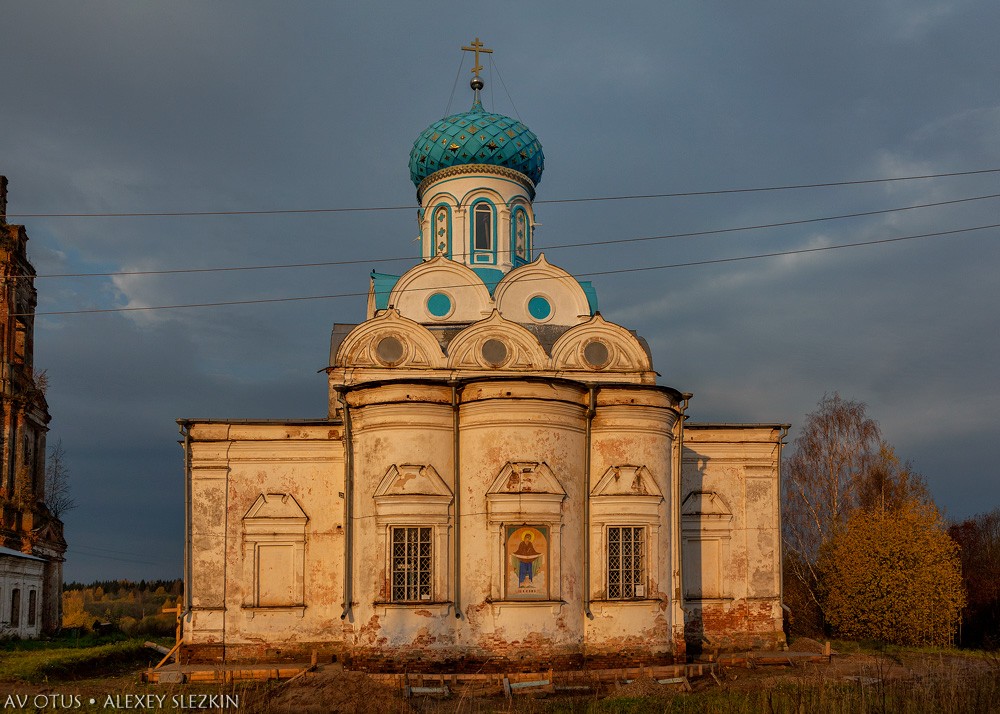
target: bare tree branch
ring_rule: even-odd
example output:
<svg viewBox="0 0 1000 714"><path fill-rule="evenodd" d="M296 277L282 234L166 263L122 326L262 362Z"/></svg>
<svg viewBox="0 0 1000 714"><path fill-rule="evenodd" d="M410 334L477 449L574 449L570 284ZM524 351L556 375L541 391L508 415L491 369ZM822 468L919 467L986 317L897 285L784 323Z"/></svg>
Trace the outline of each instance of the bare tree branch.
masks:
<svg viewBox="0 0 1000 714"><path fill-rule="evenodd" d="M65 452L60 438L48 451L45 468L45 502L49 510L56 518L60 518L62 514L76 507L76 502L71 493L68 468L65 462Z"/></svg>

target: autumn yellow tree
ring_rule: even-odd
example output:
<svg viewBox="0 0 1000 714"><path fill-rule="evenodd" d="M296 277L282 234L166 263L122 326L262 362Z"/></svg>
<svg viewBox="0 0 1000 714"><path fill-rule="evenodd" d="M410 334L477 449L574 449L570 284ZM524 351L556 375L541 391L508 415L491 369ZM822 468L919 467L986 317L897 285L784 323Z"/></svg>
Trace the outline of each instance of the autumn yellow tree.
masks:
<svg viewBox="0 0 1000 714"><path fill-rule="evenodd" d="M859 509L893 509L910 500L922 503L933 503L922 479L907 463L901 463L891 446L883 438L878 423L868 415L864 402L845 399L835 393L823 396L814 412L808 415L783 467L783 498L784 598L792 613L792 626L795 631L811 635L822 633L827 624L822 593L825 584L817 563L821 552Z"/></svg>
<svg viewBox="0 0 1000 714"><path fill-rule="evenodd" d="M84 609L84 595L82 591L77 590L63 593L63 617L62 626L67 628L89 626L93 619Z"/></svg>
<svg viewBox="0 0 1000 714"><path fill-rule="evenodd" d="M823 587L821 593L827 623L837 635L852 639L872 639L888 643L918 645L950 645L966 600L957 545L949 535L937 508L932 504L911 498L892 508L879 507L854 510L843 528L836 531L822 549L817 565Z"/></svg>

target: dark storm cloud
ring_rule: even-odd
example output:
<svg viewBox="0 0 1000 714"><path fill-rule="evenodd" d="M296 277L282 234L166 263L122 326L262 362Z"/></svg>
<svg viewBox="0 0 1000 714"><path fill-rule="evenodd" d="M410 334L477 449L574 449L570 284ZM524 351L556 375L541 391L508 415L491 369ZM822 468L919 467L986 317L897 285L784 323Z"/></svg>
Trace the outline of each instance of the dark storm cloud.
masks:
<svg viewBox="0 0 1000 714"><path fill-rule="evenodd" d="M437 2L395 4L128 2L5 3L1 57L0 172L10 177L10 213L259 209L413 205L406 165L411 140L430 121L469 105L467 58L453 96L460 47L479 35L493 48L503 83L488 64L486 105L521 117L541 139L548 160L538 199L768 186L1000 167L1000 107L995 78L1000 52L992 34L1000 19L996 3L883 0L819 5L795 2L664 4L509 4L486 21L474 6ZM690 410L697 420L800 422L826 391L866 401L902 457L912 459L951 516L965 516L1000 502L989 449L997 434L1000 282L991 273L999 258L995 231L718 265L594 277L603 314L647 336L664 383L696 394ZM330 324L362 319L364 297L271 305L37 318L36 361L51 374L52 434L65 445L80 506L67 517L70 578L173 576L180 572L182 475L176 417L314 417L326 409L323 377ZM97 219L25 218L39 274L236 266L414 256L414 210L351 214ZM996 175L850 187L636 201L538 205L538 247L807 219L998 193ZM548 251L547 258L576 273L679 263L879 239L997 223L995 200L749 232ZM39 310L141 306L365 292L368 269L403 270L408 263L364 263L352 266L184 275L38 279Z"/></svg>

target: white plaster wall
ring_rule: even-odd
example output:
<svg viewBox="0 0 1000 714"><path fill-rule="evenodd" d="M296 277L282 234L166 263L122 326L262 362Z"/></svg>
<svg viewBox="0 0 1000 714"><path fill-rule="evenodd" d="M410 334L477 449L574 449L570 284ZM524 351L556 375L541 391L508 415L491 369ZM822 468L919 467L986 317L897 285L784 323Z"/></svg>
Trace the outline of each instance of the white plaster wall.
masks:
<svg viewBox="0 0 1000 714"><path fill-rule="evenodd" d="M204 424L191 425L192 564L190 585L192 610L184 639L193 644L220 643L224 636L228 644L250 643L279 649L284 643L340 640L343 560L343 455L342 426L334 423L320 425L270 424ZM252 582L244 556L243 517L261 494L292 494L309 518L305 533L304 584L305 608L252 608Z"/></svg>
<svg viewBox="0 0 1000 714"><path fill-rule="evenodd" d="M584 568L582 503L586 493L584 465L586 390L580 387L513 380L477 383L466 386L462 395L461 421L462 573L462 604L468 620L459 642L481 652L498 651L505 654L538 646L548 648L577 648L583 639L582 589ZM490 525L486 493L507 463L512 462L545 462L565 492L560 509L559 544L549 543L560 552L550 552L550 564L560 569L550 577L548 602L503 602L501 531L498 524ZM533 523L530 515L522 522Z"/></svg>
<svg viewBox="0 0 1000 714"><path fill-rule="evenodd" d="M643 466L652 477L661 499L655 507L655 520L651 520L647 511L640 512L627 498L615 499L615 505L606 507L599 503L604 497L592 496L590 549L592 613L595 619L587 621L587 641L590 648L602 650L652 646L664 652L674 651L674 627L679 609L674 601L675 581L672 562L672 530L674 471L672 460L673 432L677 418L676 405L664 392L623 387L604 387L598 392L592 430L592 453L590 487L592 493L608 470L623 465ZM646 562L648 588L646 598L631 601L607 600L607 561L606 528L611 525L647 527Z"/></svg>
<svg viewBox="0 0 1000 714"><path fill-rule="evenodd" d="M454 492L453 437L453 417L450 386L422 384L389 384L348 393L354 450L355 563L354 574L353 645L363 649L400 648L411 646L415 640L430 648L453 645L454 631L451 584L451 528L446 527L434 543L433 562L436 576L432 602L415 605L389 604L388 530L394 523L379 524L374 497L376 489L390 468L399 464L431 465L450 491ZM420 521L400 520L396 525L421 525Z"/></svg>
<svg viewBox="0 0 1000 714"><path fill-rule="evenodd" d="M723 498L732 513L728 546L720 549L722 562L684 562L686 577L695 577L696 568L718 569L725 584L724 597L690 601L686 603L696 619L701 619L707 642L724 642L735 639L757 639L759 644L778 643L782 640L781 629L782 618L780 596L781 553L779 503L779 475L781 428L765 426L727 427L706 424L686 426L682 490L682 500L692 491L714 492ZM685 527L689 535L694 533L689 519Z"/></svg>
<svg viewBox="0 0 1000 714"><path fill-rule="evenodd" d="M37 637L41 633L42 617L42 600L44 560L32 557L24 557L0 553L0 636L27 638ZM12 620L12 591L19 588L20 594L19 612L17 618ZM29 625L28 613L30 594L33 590L36 598L34 624Z"/></svg>

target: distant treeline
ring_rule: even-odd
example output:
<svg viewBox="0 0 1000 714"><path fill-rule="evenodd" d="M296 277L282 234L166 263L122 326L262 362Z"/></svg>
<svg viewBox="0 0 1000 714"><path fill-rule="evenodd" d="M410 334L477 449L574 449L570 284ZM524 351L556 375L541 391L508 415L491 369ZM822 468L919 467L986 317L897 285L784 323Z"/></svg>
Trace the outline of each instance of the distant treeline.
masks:
<svg viewBox="0 0 1000 714"><path fill-rule="evenodd" d="M118 594L121 590L132 591L154 591L161 587L171 594L178 595L182 593L183 583L182 579L158 580L141 580L137 582L125 579L111 580L96 581L86 584L74 582L64 584L63 588L64 592L76 590L95 589L100 586L105 593Z"/></svg>
<svg viewBox="0 0 1000 714"><path fill-rule="evenodd" d="M63 627L88 631L109 625L129 635L167 636L174 633L176 618L175 613L164 613L162 609L176 606L181 599L183 587L181 579L141 581L119 580L96 581L88 584L73 582L63 586Z"/></svg>
<svg viewBox="0 0 1000 714"><path fill-rule="evenodd" d="M959 634L959 641L962 646L995 650L1000 649L1000 506L986 513L979 514L949 527L949 534L959 544L963 575L967 593L967 600Z"/></svg>

